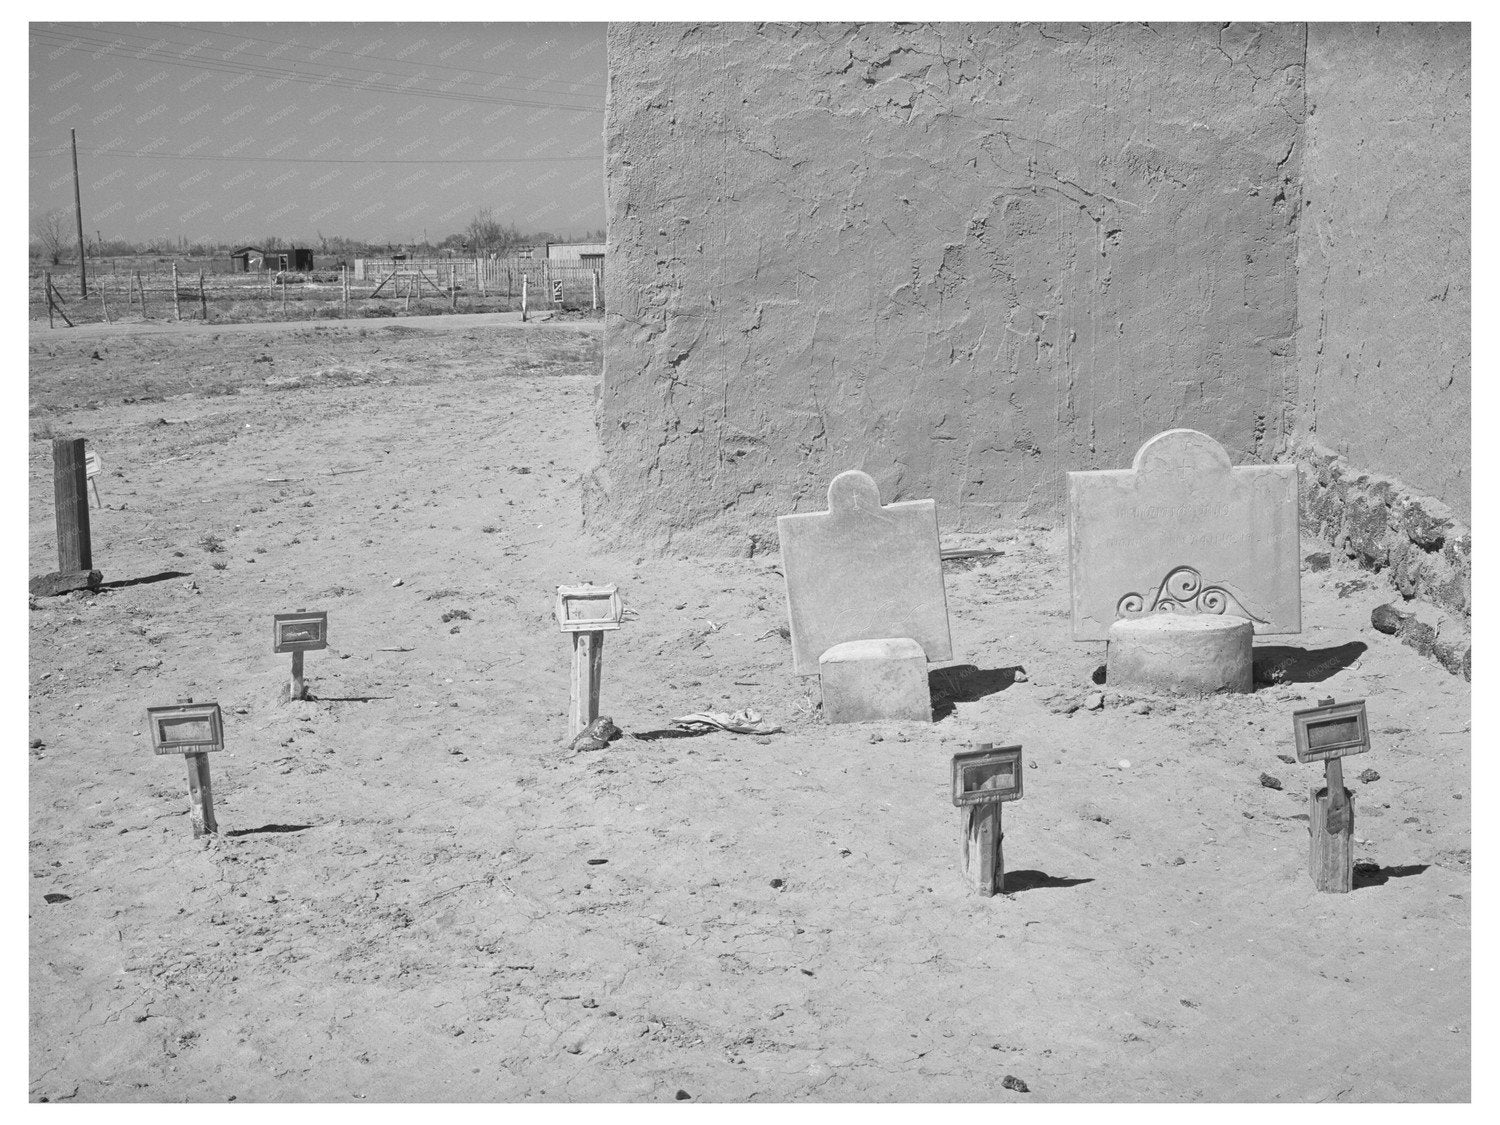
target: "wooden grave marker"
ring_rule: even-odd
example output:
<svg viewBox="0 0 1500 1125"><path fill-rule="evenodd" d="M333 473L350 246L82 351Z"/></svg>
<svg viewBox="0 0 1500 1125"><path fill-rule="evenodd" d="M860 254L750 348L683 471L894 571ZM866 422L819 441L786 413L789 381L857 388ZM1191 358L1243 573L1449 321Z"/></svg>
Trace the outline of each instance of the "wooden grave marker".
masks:
<svg viewBox="0 0 1500 1125"><path fill-rule="evenodd" d="M303 655L306 651L320 650L328 648L327 631L327 612L298 610L294 613L275 614L273 618L273 653L291 653L292 658L289 700L295 701L305 698L304 668Z"/></svg>
<svg viewBox="0 0 1500 1125"><path fill-rule="evenodd" d="M1352 890L1354 799L1344 786L1341 757L1370 751L1366 706L1363 700L1339 704L1332 698L1321 699L1316 707L1293 712L1296 757L1300 763L1323 761L1326 781L1322 790L1315 786L1309 790L1309 873L1319 891L1344 894Z"/></svg>
<svg viewBox="0 0 1500 1125"><path fill-rule="evenodd" d="M147 714L155 755L181 753L186 760L193 832L195 838L218 831L213 805L208 753L223 749L222 714L218 703L194 704L191 699L181 699L176 705L148 707Z"/></svg>
<svg viewBox="0 0 1500 1125"><path fill-rule="evenodd" d="M558 586L554 613L561 631L572 634L573 642L568 735L571 740L598 717L601 684L604 631L620 629L623 616L623 606L615 585L596 586L586 583L579 586Z"/></svg>
<svg viewBox="0 0 1500 1125"><path fill-rule="evenodd" d="M1022 773L1022 747L1018 745L998 747L987 742L972 750L954 754L952 761L952 799L954 805L964 810L962 868L965 879L976 892L987 897L1004 892L1004 883L1002 807L1004 803L1021 799L1023 794Z"/></svg>
<svg viewBox="0 0 1500 1125"><path fill-rule="evenodd" d="M1155 613L1220 614L1250 619L1255 635L1300 633L1300 552L1297 466L1290 464L1233 466L1225 448L1210 436L1191 429L1173 429L1156 435L1139 448L1130 469L1070 472L1068 518L1071 616L1075 641L1106 641L1114 621Z"/></svg>

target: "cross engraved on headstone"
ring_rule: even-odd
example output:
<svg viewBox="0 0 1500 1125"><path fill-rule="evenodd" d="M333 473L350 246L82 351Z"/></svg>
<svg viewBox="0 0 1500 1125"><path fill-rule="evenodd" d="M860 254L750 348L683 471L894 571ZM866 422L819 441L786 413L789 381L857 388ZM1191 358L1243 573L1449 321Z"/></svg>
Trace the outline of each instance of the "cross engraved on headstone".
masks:
<svg viewBox="0 0 1500 1125"><path fill-rule="evenodd" d="M1072 623L1075 640L1106 640L1114 620L1155 613L1220 614L1250 619L1255 635L1300 633L1300 545L1296 465L1232 465L1225 449L1211 436L1186 428L1160 433L1141 446L1130 469L1070 472L1068 521Z"/></svg>
<svg viewBox="0 0 1500 1125"><path fill-rule="evenodd" d="M818 675L820 657L835 644L881 638L911 638L921 646L929 662L953 658L942 572L935 500L928 499L881 505L876 481L863 471L851 470L835 476L828 488L828 511L780 516L777 520L785 578L795 673L802 675Z"/></svg>

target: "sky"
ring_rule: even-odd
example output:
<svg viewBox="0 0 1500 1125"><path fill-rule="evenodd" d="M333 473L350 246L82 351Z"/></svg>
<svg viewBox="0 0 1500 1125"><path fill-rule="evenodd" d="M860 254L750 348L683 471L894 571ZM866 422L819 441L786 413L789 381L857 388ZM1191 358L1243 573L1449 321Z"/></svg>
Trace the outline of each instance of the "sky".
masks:
<svg viewBox="0 0 1500 1125"><path fill-rule="evenodd" d="M85 238L258 244L269 237L317 248L319 236L408 244L461 231L482 209L522 231L577 236L604 227L603 140L605 53L603 23L55 23L32 21L29 30L29 209L33 225L48 212L62 212L71 241L76 240L69 129L76 130Z"/></svg>

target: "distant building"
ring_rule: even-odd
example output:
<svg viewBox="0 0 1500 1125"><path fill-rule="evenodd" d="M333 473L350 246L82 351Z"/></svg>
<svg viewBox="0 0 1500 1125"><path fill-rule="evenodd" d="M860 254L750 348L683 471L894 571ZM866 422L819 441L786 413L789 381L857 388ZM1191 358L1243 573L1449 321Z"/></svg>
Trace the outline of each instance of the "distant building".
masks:
<svg viewBox="0 0 1500 1125"><path fill-rule="evenodd" d="M308 272L314 269L312 250L294 248L278 251L266 251L258 247L246 246L232 251L231 258L234 272L246 272L267 270Z"/></svg>
<svg viewBox="0 0 1500 1125"><path fill-rule="evenodd" d="M549 261L566 262L576 262L585 266L602 266L604 261L605 248L603 243L546 243L546 257Z"/></svg>

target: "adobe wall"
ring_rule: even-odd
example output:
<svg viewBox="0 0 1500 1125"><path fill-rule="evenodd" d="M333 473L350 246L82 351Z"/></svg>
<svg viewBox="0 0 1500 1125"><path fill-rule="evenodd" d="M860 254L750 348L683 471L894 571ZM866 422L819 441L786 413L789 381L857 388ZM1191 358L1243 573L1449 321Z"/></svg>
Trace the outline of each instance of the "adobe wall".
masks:
<svg viewBox="0 0 1500 1125"><path fill-rule="evenodd" d="M1470 50L1467 24L1311 24L1307 32L1307 113L1301 157L1303 200L1298 259L1298 405L1296 431L1299 444L1316 444L1354 466L1398 479L1412 492L1442 500L1458 520L1468 522L1470 501Z"/></svg>
<svg viewBox="0 0 1500 1125"><path fill-rule="evenodd" d="M1270 460L1289 436L1295 399L1296 215L1304 46L1303 26L788 26L611 24L608 32L606 361L598 415L603 458L585 486L586 519L593 531L697 551L775 550L775 515L823 507L827 481L841 469L863 468L878 480L884 500L935 497L945 527L979 528L1060 517L1066 470L1126 465L1145 438L1176 425L1216 435L1238 460Z"/></svg>

